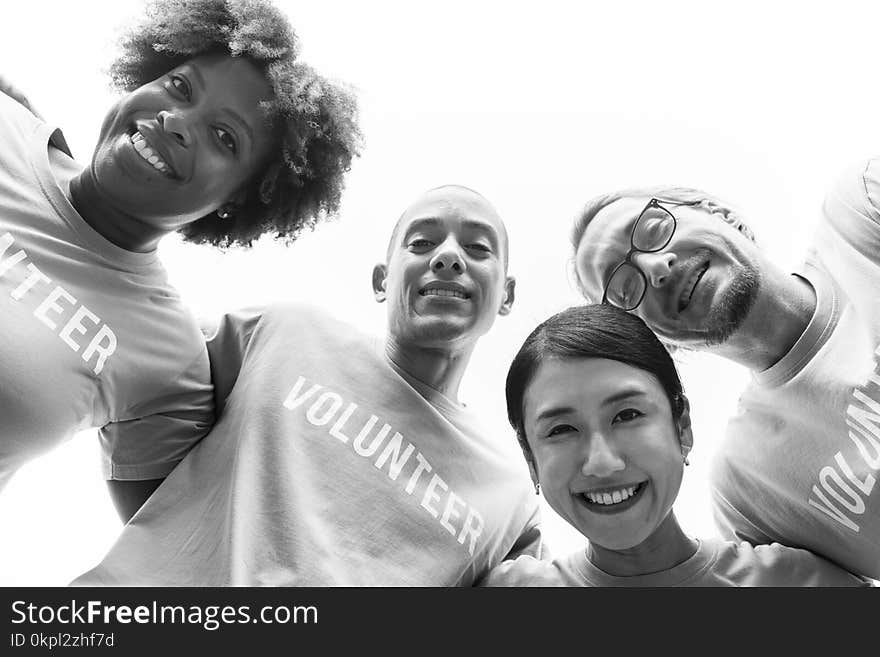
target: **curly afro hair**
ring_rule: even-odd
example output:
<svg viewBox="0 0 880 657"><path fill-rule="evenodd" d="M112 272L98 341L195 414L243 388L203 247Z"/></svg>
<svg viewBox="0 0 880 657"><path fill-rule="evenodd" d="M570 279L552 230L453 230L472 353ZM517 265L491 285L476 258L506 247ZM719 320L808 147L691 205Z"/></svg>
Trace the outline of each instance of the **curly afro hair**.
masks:
<svg viewBox="0 0 880 657"><path fill-rule="evenodd" d="M304 64L296 61L298 47L296 35L282 13L265 0L152 0L142 21L128 30L120 40L121 53L109 70L114 87L128 92L158 78L195 56L220 53L247 58L262 71L274 90L274 100L262 103L267 118L278 137L278 144L265 168L254 177L244 195L244 200L231 217L222 220L214 212L180 229L185 240L218 246L249 245L264 232L292 241L306 227L312 228L321 218L337 212L344 184L343 177L360 150L362 137L358 128L356 102L351 89L326 79Z"/></svg>

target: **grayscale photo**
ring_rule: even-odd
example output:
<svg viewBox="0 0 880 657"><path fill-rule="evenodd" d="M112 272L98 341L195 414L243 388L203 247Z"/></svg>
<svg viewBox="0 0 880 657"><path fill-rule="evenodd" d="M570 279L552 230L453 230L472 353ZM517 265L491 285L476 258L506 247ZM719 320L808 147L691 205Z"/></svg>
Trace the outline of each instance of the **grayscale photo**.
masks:
<svg viewBox="0 0 880 657"><path fill-rule="evenodd" d="M0 587L344 587L874 587L880 580L880 89L875 82L878 5L666 2L297 2L293 0L34 0L4 4L0 37Z"/></svg>

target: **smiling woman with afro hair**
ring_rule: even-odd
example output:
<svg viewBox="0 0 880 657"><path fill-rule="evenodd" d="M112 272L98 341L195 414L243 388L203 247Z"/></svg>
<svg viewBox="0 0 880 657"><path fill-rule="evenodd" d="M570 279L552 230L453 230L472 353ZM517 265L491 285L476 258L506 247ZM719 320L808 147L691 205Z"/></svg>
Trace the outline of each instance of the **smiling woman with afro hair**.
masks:
<svg viewBox="0 0 880 657"><path fill-rule="evenodd" d="M297 60L296 36L282 13L264 0L151 0L143 17L123 34L120 56L109 68L113 84L123 93L105 117L89 164L74 162L60 132L32 112L27 101L0 77L0 307L4 328L0 354L0 489L22 464L86 429L98 428L103 452L103 473L122 520L126 520L215 422L210 365L204 338L157 256L158 242L176 230L189 241L223 247L250 244L263 233L293 241L301 231L338 211L345 175L361 146L353 94Z"/></svg>
<svg viewBox="0 0 880 657"><path fill-rule="evenodd" d="M298 59L298 38L281 12L264 0L163 0L150 6L143 20L129 29L121 40L121 54L109 70L115 88L129 92L162 76L194 57L218 54L245 58L259 69L271 85L275 99L262 103L262 109L277 140L268 162L247 186L243 199L224 219L215 211L179 229L186 240L218 246L248 245L263 233L273 233L278 237L294 239L304 227L313 227L321 217L337 211L343 188L343 177L360 148L362 138L357 126L356 102L350 89L324 78Z"/></svg>

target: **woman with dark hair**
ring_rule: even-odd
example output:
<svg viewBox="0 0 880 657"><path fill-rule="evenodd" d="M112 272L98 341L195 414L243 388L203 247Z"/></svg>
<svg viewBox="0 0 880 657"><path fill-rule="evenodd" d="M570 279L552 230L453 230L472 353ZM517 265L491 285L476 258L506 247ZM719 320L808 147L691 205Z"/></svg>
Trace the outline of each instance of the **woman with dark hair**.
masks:
<svg viewBox="0 0 880 657"><path fill-rule="evenodd" d="M360 148L353 96L297 61L296 37L282 14L266 1L166 0L150 5L144 18L123 37L121 55L110 70L114 84L126 93L105 117L90 165L82 166L72 159L60 133L10 96L0 94L0 308L4 319L0 347L0 488L21 464L83 429L100 426L105 473L121 514L125 519L211 426L214 418L209 364L203 338L155 255L160 238L177 230L188 240L216 245L247 244L265 232L290 239L339 205L344 175Z"/></svg>
<svg viewBox="0 0 880 657"><path fill-rule="evenodd" d="M508 414L533 476L551 507L589 540L587 548L550 562L524 557L503 563L488 577L489 586L859 586L867 583L807 551L774 544L754 547L749 544L690 538L681 528L672 509L693 442L688 402L673 361L657 338L639 318L607 304L571 308L544 321L526 340L510 367L506 387Z"/></svg>

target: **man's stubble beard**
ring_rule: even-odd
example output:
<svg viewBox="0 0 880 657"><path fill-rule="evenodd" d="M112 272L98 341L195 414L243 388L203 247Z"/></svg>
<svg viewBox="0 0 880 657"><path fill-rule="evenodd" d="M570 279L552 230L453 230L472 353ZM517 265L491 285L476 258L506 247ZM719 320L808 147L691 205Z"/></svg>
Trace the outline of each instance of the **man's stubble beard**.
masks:
<svg viewBox="0 0 880 657"><path fill-rule="evenodd" d="M761 284L760 272L752 264L744 264L734 277L724 294L723 298L711 309L707 317L706 323L708 331L704 343L706 347L721 345L728 341L731 337L743 324L753 307L757 299Z"/></svg>

